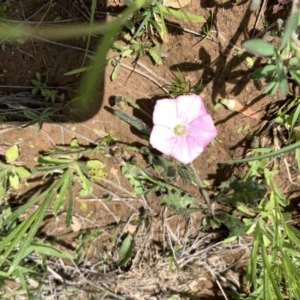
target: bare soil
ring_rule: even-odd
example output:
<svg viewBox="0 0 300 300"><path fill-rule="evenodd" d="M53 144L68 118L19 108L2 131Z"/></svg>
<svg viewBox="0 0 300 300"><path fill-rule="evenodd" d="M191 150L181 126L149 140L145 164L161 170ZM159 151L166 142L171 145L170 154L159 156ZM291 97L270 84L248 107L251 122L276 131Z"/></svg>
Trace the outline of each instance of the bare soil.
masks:
<svg viewBox="0 0 300 300"><path fill-rule="evenodd" d="M262 126L263 122L216 105L220 98L234 98L264 116L268 104L281 100L278 95L272 97L263 95L263 84L249 79L250 71L246 61L247 54L241 52L241 42L251 37L263 27L265 17L258 19L258 12L252 12L248 9L249 1L219 1L203 0L191 2L185 9L192 13L204 16L212 25L208 37L202 37L206 24L180 23L179 27L170 21L170 39L168 44L162 46L163 65L155 66L149 57L143 57L135 65L126 60L121 68L117 80L111 81L112 65L107 66L100 109L93 118L80 123L46 123L38 133L36 126L23 127L19 124L9 124L4 122L1 126L1 141L3 148L18 143L21 153L20 161L27 166L36 166L35 156L57 144L64 148L76 136L81 144L88 145L108 133L118 140L128 144L137 143L148 145L147 141L140 139L129 126L125 124L111 113L111 102L117 95L136 101L150 113L155 101L163 92L161 88L166 82L172 82L180 70L192 88L202 81L202 95L208 110L212 115L218 130L218 137L194 163L203 181L207 179L213 192L219 184L234 175L239 176L243 169L223 167L222 162L245 154L251 143L248 133L254 132ZM223 299L220 287L229 291L243 289L246 259L251 245L251 239L240 240L231 246L220 243L228 233L226 228L204 233L201 225L202 213L196 212L185 215L177 215L160 206L156 197L135 197L129 184L121 175L119 160L100 158L106 162L109 176L101 185L95 186L93 194L89 199L81 199L78 194L75 200L73 226L66 229L64 213L55 219L50 219L44 224L43 233L49 238L54 238L58 244L74 248L78 245L78 235L82 236L87 256L82 263L86 269L94 270L85 278L91 288L100 288L108 291L107 299L114 299L114 294L130 299L166 299L171 295L178 295L179 299ZM85 41L79 39L75 41L63 41L57 44L47 41L20 42L16 44L3 43L3 49L0 53L0 82L3 95L31 90L31 82L37 71L46 76L48 85L57 89L69 99L75 94L81 76L66 76L65 73L85 65ZM28 1L9 1L7 16L34 22L59 20L88 21L89 1L52 1L52 7L45 6L45 1L32 0ZM128 225L134 226L136 231L134 256L129 266L117 269L113 262L121 237L128 231ZM113 18L122 6L122 1L109 0L107 4L98 0L97 18ZM189 250L178 259L178 268L170 273L172 268L171 253L177 245ZM67 280L83 287L85 283L78 273ZM54 262L52 267L63 276L70 276L66 270L60 269ZM93 292L82 292L82 299L92 298ZM93 37L90 52L96 46L99 38ZM198 195L194 186L186 187L191 194ZM113 193L112 201L106 203L105 196L109 193ZM150 79L154 77L146 68L153 70L157 84ZM282 185L287 185L287 181L283 175Z"/></svg>

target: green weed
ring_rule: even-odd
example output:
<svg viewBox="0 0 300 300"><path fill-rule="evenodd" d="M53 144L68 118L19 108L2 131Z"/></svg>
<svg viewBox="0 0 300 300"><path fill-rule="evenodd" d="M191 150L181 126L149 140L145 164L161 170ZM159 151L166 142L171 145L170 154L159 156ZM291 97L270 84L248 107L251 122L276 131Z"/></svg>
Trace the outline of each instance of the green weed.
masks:
<svg viewBox="0 0 300 300"><path fill-rule="evenodd" d="M206 20L201 16L199 16L188 13L181 10L177 10L166 6L160 0L156 0L148 3L140 10L138 10L126 24L125 27L126 31L121 34L121 38L125 43L125 44L118 41L113 44L112 49L116 51L118 55L110 59L110 61L114 68L111 77L112 81L116 79L122 62L125 58L131 58L135 63L142 56L149 55L155 64L160 65L162 62L160 51L160 43L167 43L169 39L167 26L166 24L166 20L169 16L179 21L196 22L203 22Z"/></svg>
<svg viewBox="0 0 300 300"><path fill-rule="evenodd" d="M42 76L38 71L36 74L36 78L31 80L33 86L32 90L32 94L34 95L38 95L39 94L44 97L46 101L50 101L50 102L54 103L58 101L63 101L64 99L64 94L59 95L57 90L53 89L50 89L47 84L47 75L45 76L46 78L42 78Z"/></svg>
<svg viewBox="0 0 300 300"><path fill-rule="evenodd" d="M288 94L288 81L293 80L298 84L300 84L300 77L299 72L300 68L299 55L299 43L297 31L297 28L299 24L299 13L297 3L297 1L293 1L293 6L291 14L284 27L283 20L278 20L277 23L278 28L275 34L271 31L270 36L272 41L279 37L280 41L277 47L271 42L260 39L254 39L243 42L243 47L249 52L255 55L268 58L267 63L262 67L254 71L252 75L252 79L259 79L264 77L268 79L269 83L264 93L273 94L278 90L283 98Z"/></svg>
<svg viewBox="0 0 300 300"><path fill-rule="evenodd" d="M43 256L59 257L68 259L75 258L72 253L56 249L42 240L35 237L46 215L49 215L49 210L56 217L62 210L66 210L66 226L70 226L72 217L74 200L73 191L73 184L78 183L81 188L79 193L81 197L89 196L92 192L92 182L100 183L106 176L105 164L101 161L97 159L86 159L81 156L84 152L93 150L80 147L77 140L73 140L70 146L69 150L63 151L59 149L53 149L49 152L39 156L37 160L38 165L30 170L16 164L19 154L17 146L13 146L6 151L5 158L6 162L1 163L1 191L2 203L4 196L9 188L18 189L21 180L39 178L42 176L43 180L35 189L39 190L38 194L23 204L13 211L9 209L8 202L6 208L1 214L1 221L2 227L0 235L1 240L0 247L0 262L1 270L0 275L3 279L24 278L29 274L34 273L31 268L27 268L24 264L24 260L34 253ZM26 280L24 279L24 289L27 285ZM103 144L99 143L98 152Z"/></svg>

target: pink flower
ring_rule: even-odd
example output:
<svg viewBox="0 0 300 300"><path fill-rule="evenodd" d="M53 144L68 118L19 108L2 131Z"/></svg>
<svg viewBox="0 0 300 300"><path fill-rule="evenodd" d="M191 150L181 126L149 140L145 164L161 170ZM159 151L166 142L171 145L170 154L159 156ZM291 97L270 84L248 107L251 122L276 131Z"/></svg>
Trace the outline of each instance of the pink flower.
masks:
<svg viewBox="0 0 300 300"><path fill-rule="evenodd" d="M196 157L200 155L206 146L216 137L217 133L214 123L211 116L207 112L202 99L200 96L194 94L192 95L188 95L180 96L175 99L166 99L158 100L154 108L153 121L154 125L150 137L150 144L156 149L165 154L173 157L185 164L192 162Z"/></svg>

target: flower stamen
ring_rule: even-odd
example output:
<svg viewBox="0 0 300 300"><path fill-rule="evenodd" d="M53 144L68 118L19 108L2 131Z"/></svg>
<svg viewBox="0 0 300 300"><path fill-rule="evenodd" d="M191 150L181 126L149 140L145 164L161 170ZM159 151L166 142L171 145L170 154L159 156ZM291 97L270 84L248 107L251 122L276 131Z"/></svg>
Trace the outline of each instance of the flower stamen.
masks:
<svg viewBox="0 0 300 300"><path fill-rule="evenodd" d="M173 130L175 135L177 136L181 136L185 135L186 131L186 126L179 124L175 126Z"/></svg>

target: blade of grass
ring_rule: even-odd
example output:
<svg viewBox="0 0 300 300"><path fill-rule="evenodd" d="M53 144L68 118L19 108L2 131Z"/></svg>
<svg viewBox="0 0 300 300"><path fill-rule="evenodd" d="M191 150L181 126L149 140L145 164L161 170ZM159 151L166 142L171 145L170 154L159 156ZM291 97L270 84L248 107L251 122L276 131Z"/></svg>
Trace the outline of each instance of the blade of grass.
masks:
<svg viewBox="0 0 300 300"><path fill-rule="evenodd" d="M270 280L274 293L276 294L277 300L283 300L282 296L281 295L280 290L275 278L274 278L270 264L267 252L265 247L263 237L261 233L259 236L259 240L262 257L263 263L265 269L264 274L264 276L267 281L264 285L265 290L267 288L268 290L265 295L265 299L271 299L274 297L271 297L272 293L270 289L270 286L268 281Z"/></svg>
<svg viewBox="0 0 300 300"><path fill-rule="evenodd" d="M299 1L293 0L292 3L293 3L292 7L292 11L290 16L288 19L280 45L279 50L281 50L285 47L292 35L296 30L299 23Z"/></svg>
<svg viewBox="0 0 300 300"><path fill-rule="evenodd" d="M97 0L92 0L91 5L90 22L90 26L91 28L94 22L95 12L96 12ZM89 48L91 39L91 36L90 31L87 38L85 53L83 60L82 65L83 67L86 60L88 53Z"/></svg>
<svg viewBox="0 0 300 300"><path fill-rule="evenodd" d="M232 160L222 162L222 164L232 164L249 162L257 160L260 160L277 156L294 150L300 147L300 141L299 141L292 144L275 151L270 152L272 153L262 154L264 155L253 156L245 158Z"/></svg>
<svg viewBox="0 0 300 300"><path fill-rule="evenodd" d="M11 274L19 264L21 260L25 257L24 253L25 254L27 249L30 245L39 228L41 223L44 218L48 208L49 208L50 204L53 199L56 189L52 188L50 193L47 196L42 204L35 212L32 216L34 216L33 221L30 227L30 229L22 243L9 269L8 273Z"/></svg>
<svg viewBox="0 0 300 300"><path fill-rule="evenodd" d="M61 183L59 187L59 192L57 197L54 202L53 206L53 210L52 208L54 214L57 215L59 209L60 209L64 202L66 195L66 193L69 188L70 181L71 175L71 170L69 169L67 169L59 180L60 184Z"/></svg>
<svg viewBox="0 0 300 300"><path fill-rule="evenodd" d="M126 9L116 20L110 23L110 26L105 33L92 60L91 66L83 78L79 92L79 94L74 100L71 104L71 108L74 110L73 113L75 118L79 116L82 117L90 117L97 112L100 107L101 103L96 103L95 98L99 98L99 95L97 95L97 87L100 87L101 81L104 77L104 71L107 64L106 56L117 36L117 35L125 23L132 13L141 8L147 1L140 0L138 1L133 1L131 6Z"/></svg>

